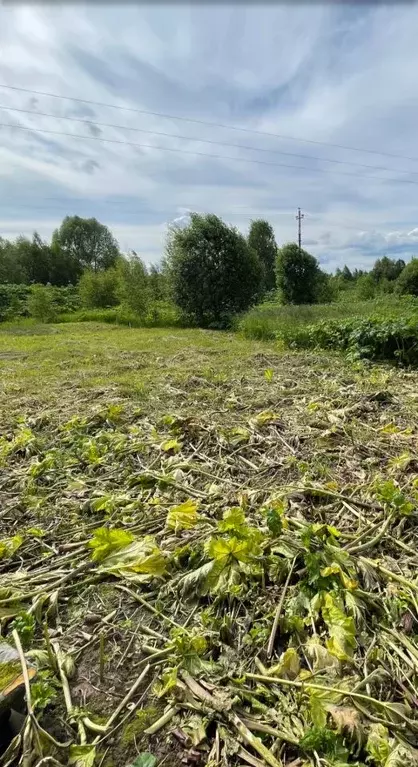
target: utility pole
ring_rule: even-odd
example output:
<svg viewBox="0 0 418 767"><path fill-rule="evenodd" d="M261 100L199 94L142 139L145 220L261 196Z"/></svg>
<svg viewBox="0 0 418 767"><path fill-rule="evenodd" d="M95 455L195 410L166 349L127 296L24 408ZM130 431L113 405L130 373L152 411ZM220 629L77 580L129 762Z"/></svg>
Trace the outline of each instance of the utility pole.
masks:
<svg viewBox="0 0 418 767"><path fill-rule="evenodd" d="M296 219L298 222L298 241L299 253L301 250L301 237L302 239L301 224L303 217L304 219L304 214L301 213L301 209L299 207L298 210L298 214L296 215Z"/></svg>

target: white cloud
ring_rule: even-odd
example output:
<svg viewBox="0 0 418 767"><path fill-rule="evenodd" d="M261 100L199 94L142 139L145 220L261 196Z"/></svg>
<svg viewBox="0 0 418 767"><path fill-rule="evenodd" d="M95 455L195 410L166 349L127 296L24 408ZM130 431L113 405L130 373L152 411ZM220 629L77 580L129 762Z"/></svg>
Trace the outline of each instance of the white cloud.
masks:
<svg viewBox="0 0 418 767"><path fill-rule="evenodd" d="M375 7L332 5L292 8L288 6L156 6L87 7L76 6L0 6L0 83L110 104L259 129L273 133L415 156L418 103L416 27L418 18L417 6ZM295 212L299 205L306 213L303 230L305 244L330 269L345 262L363 267L384 253L411 257L418 247L418 162L229 130L0 88L0 122L60 132L66 136L0 127L0 197L2 201L0 232L5 237L37 230L47 238L65 214L94 215L111 226L123 249L134 248L149 261L156 261L162 254L167 221L185 221L189 210L216 212L244 231L253 217L264 216L273 222L279 244L296 238ZM194 142L194 137L308 156L304 158ZM15 112L10 108L30 109L93 121L90 125ZM317 157L369 164L373 169L319 163ZM203 157L192 152L260 160L271 165ZM77 138L94 134L123 143L107 143ZM135 132L130 128L171 133L171 137ZM93 127L94 120L126 127ZM415 182L398 184L383 180L389 178ZM187 150L191 155L159 149Z"/></svg>

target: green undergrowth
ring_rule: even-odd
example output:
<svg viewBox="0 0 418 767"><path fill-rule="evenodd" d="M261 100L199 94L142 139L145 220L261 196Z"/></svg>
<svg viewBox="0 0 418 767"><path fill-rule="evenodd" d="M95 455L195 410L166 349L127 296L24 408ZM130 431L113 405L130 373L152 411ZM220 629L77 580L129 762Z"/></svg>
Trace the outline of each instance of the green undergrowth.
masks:
<svg viewBox="0 0 418 767"><path fill-rule="evenodd" d="M58 314L57 322L62 323L93 322L101 322L111 324L122 325L135 328L148 327L170 327L181 326L182 322L180 314L177 308L172 303L161 301L156 301L151 304L145 316L141 316L124 307L117 307L105 309L81 309L75 312Z"/></svg>
<svg viewBox="0 0 418 767"><path fill-rule="evenodd" d="M239 321L237 328L245 337L263 340L276 340L291 348L306 349L322 349L347 352L353 360L363 358L375 361L387 361L407 365L418 365L418 304L414 298L401 299L393 297L386 298L367 302L354 302L350 304L335 304L311 306L288 306L262 305L253 309Z"/></svg>

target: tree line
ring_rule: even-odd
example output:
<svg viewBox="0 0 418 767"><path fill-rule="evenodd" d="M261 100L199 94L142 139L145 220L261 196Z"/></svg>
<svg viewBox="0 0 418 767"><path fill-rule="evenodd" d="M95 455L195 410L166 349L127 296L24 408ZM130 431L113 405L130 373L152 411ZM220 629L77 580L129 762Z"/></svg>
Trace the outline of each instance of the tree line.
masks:
<svg viewBox="0 0 418 767"><path fill-rule="evenodd" d="M394 261L386 257L377 260L370 272L345 267L332 275L324 273L315 257L294 243L288 243L278 248L271 223L260 219L251 222L247 237L215 215L191 213L187 226L171 226L168 231L164 258L160 266L148 269L135 252L124 256L108 227L93 218L85 219L78 216L67 216L54 232L50 243L45 243L35 231L33 238L19 237L13 242L0 238L0 284L39 284L57 286L77 285L83 305L89 308L105 308L122 305L139 315L147 313L151 302L173 301L188 320L203 326L226 326L233 315L245 310L252 304L268 299L291 304L331 303L344 293L367 299L383 292L418 293L418 258L406 265L402 260Z"/></svg>

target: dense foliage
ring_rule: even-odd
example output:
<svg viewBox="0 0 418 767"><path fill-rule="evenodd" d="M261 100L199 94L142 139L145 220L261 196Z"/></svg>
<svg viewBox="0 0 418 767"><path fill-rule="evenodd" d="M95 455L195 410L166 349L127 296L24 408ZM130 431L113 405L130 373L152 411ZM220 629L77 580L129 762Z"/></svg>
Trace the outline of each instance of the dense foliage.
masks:
<svg viewBox="0 0 418 767"><path fill-rule="evenodd" d="M250 248L256 252L264 268L263 291L268 292L274 290L276 286L276 276L275 272L277 253L277 245L275 239L273 228L270 223L264 220L259 219L251 222L248 238L248 244Z"/></svg>
<svg viewBox="0 0 418 767"><path fill-rule="evenodd" d="M288 243L278 250L276 270L277 270L277 284L281 293L281 297L284 303L295 304L309 304L316 303L320 273L319 265L316 259L304 250L299 248L295 243Z"/></svg>
<svg viewBox="0 0 418 767"><path fill-rule="evenodd" d="M167 260L175 301L180 308L200 325L207 326L213 324L222 325L229 321L230 316L247 308L260 291L263 278L263 268L257 255L248 245L244 237L235 228L227 226L221 219L214 215L192 214L190 222L185 228L173 227L169 233L167 248Z"/></svg>

